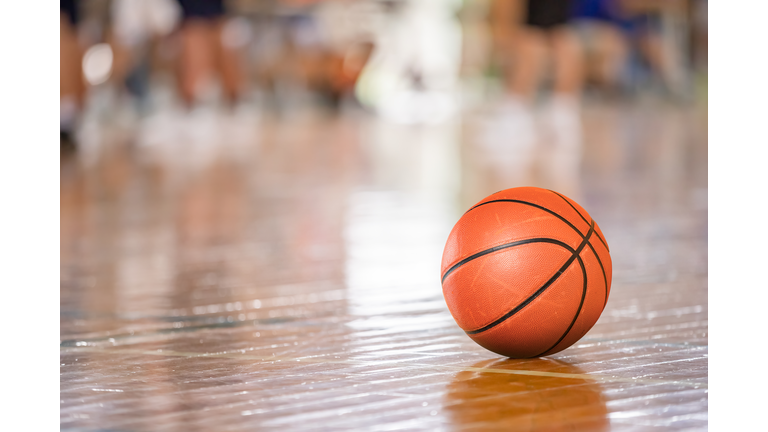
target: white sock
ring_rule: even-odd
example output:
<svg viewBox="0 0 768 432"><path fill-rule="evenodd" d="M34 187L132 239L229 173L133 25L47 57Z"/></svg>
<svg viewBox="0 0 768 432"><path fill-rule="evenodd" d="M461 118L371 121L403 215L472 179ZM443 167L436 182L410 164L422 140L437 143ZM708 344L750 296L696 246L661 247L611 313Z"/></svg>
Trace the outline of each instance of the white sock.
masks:
<svg viewBox="0 0 768 432"><path fill-rule="evenodd" d="M551 135L555 146L561 148L579 148L582 144L582 128L580 102L578 98L570 95L553 95L549 102L545 112L545 121L547 125L548 131Z"/></svg>

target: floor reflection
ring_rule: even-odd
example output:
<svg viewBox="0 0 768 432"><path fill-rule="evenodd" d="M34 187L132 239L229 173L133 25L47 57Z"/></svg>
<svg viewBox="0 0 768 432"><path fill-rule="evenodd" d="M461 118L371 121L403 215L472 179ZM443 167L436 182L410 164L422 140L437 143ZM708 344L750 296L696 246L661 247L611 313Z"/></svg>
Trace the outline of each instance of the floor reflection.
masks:
<svg viewBox="0 0 768 432"><path fill-rule="evenodd" d="M550 359L516 360L487 360L473 364L472 369L492 369L493 373L478 370L464 371L457 374L449 385L445 397L445 407L457 430L526 430L566 431L579 430L600 431L609 429L608 413L600 385L593 381L571 376L585 374L580 368L564 362ZM543 375L525 375L524 371L534 371ZM516 373L503 371L521 371Z"/></svg>
<svg viewBox="0 0 768 432"><path fill-rule="evenodd" d="M522 140L474 111L442 123L405 126L366 116L329 117L320 113L287 119L265 116L259 122L236 124L239 113L190 113L175 120L145 119L132 143L118 139L120 131L109 127L95 148L81 148L61 160L61 426L70 430L242 430L286 428L292 430L604 430L611 424L620 430L705 430L707 422L707 367L706 126L692 114L672 107L624 107L616 105L584 107L582 141L565 120L558 138L539 112L537 142L528 149ZM614 290L602 318L584 339L552 360L502 361L469 339L449 314L440 290L439 261L450 229L467 208L492 192L525 184L554 189L583 204L609 237L615 266ZM236 134L235 125L250 128L247 143L230 140L223 132ZM483 142L482 128L488 126L498 142ZM584 373L618 378L599 384Z"/></svg>

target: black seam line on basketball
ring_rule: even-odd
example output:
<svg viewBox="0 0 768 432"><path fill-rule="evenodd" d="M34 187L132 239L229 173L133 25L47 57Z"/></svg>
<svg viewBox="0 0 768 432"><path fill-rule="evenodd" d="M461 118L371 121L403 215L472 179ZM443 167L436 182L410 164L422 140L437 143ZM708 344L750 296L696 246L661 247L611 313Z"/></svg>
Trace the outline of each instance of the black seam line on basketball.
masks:
<svg viewBox="0 0 768 432"><path fill-rule="evenodd" d="M592 244L589 241L588 245L592 252L596 258L600 266L604 281L605 292L604 297L604 303L603 310L605 307L606 304L607 306L608 292L607 278L606 276L604 267L602 262L600 258Z"/></svg>
<svg viewBox="0 0 768 432"><path fill-rule="evenodd" d="M587 291L587 283L588 285L586 269L583 261L581 257L577 254L577 259L581 268L583 277L583 285L582 294L579 306L572 321L567 329L559 339L550 347L542 352L542 353L532 357L533 358L540 357L545 355L559 345L562 341L568 334L577 320L583 308L584 303Z"/></svg>
<svg viewBox="0 0 768 432"><path fill-rule="evenodd" d="M478 207L488 204L498 202L513 202L527 205L535 207L545 211L557 217L568 225L582 237L583 240L584 234L569 221L555 212L544 207L527 201L508 199L499 199L497 200L493 200L478 204L468 210L465 214L466 214ZM581 214L568 200L557 192L551 191L559 196L574 209L586 223L586 219ZM609 247L608 247L606 242L601 237L598 232L597 236L608 252L610 253Z"/></svg>
<svg viewBox="0 0 768 432"><path fill-rule="evenodd" d="M558 214L542 206L532 203L526 201L507 199L500 199L498 200L494 200L479 204L475 206L468 210L465 214L474 209L480 206L491 203L498 202L511 202L523 204L532 206L538 208L547 212L557 217L561 220L567 224L584 240L585 236L582 232L566 219ZM603 271L606 289L607 293L607 281L604 270L603 265L598 254L594 253L597 258ZM556 192L551 191L559 196L567 202L573 208L569 201L561 195ZM579 216L589 224L583 216L574 208ZM449 273L445 273L447 274L441 279L441 283L445 280L445 276ZM593 246L589 243L590 247L594 250ZM607 245L604 244L608 251ZM606 304L607 302L607 295L606 297ZM450 271L448 272L452 271L453 267ZM594 223L594 219L592 222Z"/></svg>
<svg viewBox="0 0 768 432"><path fill-rule="evenodd" d="M531 206L545 211L555 216L564 222L580 235L582 239L586 236L569 221L560 215L553 211L545 207L529 202L520 200L508 199L499 199L485 202L477 205L468 210L465 214L481 206L488 204L500 202L507 202L518 203Z"/></svg>
<svg viewBox="0 0 768 432"><path fill-rule="evenodd" d="M474 254L458 262L446 271L441 280L441 285L449 275L463 265L473 260L494 252L525 244L536 243L542 243L540 242L564 245L572 251L574 250L568 245L560 241L548 238L532 238L508 243L492 247Z"/></svg>
<svg viewBox="0 0 768 432"><path fill-rule="evenodd" d="M520 304L495 321L479 329L470 331L465 331L466 334L471 335L480 333L490 329L498 325L517 313L543 293L544 291L562 275L579 255L589 240L594 230L594 222L593 222L587 235L576 250L563 243L553 239L549 239L559 243L570 251L572 255L554 275L540 288Z"/></svg>
<svg viewBox="0 0 768 432"><path fill-rule="evenodd" d="M566 197L555 191L551 190L548 190L551 192L557 195L565 201L569 206L575 210L577 214L581 217L584 222L588 224L590 223L581 213L578 209L576 209L573 205ZM600 233L596 233L596 234L598 238L603 244L610 253L610 251L606 242L601 238Z"/></svg>
<svg viewBox="0 0 768 432"><path fill-rule="evenodd" d="M562 195L552 190L548 190L551 192L559 196L564 201L580 216L583 221L589 225L590 223L571 203Z"/></svg>
<svg viewBox="0 0 768 432"><path fill-rule="evenodd" d="M553 283L557 280L560 276L574 260L575 252L573 248L566 244L553 239L548 239L550 243L557 244L565 248L571 253L571 257L566 262L545 284L525 300L503 316L491 323L479 329L470 331L465 331L466 334L471 335L480 333L492 328L501 323L521 310L541 294Z"/></svg>

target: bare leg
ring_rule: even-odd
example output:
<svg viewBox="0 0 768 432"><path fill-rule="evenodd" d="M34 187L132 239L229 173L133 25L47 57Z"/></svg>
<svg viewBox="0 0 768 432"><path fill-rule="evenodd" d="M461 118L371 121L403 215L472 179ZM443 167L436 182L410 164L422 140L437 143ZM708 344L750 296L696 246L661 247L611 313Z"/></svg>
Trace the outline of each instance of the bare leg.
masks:
<svg viewBox="0 0 768 432"><path fill-rule="evenodd" d="M218 60L217 64L224 92L227 99L232 104L236 103L243 92L246 81L242 58L243 56L242 50L243 46L238 44L240 42L235 35L225 35L225 33L238 33L237 22L223 20L216 24L216 42L215 47L217 52Z"/></svg>
<svg viewBox="0 0 768 432"><path fill-rule="evenodd" d="M515 34L516 39L513 43L514 55L514 64L508 76L507 85L508 91L514 95L526 99L530 99L535 93L540 81L546 57L546 44L545 35L540 31L535 29L523 27L518 30Z"/></svg>
<svg viewBox="0 0 768 432"><path fill-rule="evenodd" d="M560 29L552 32L550 39L551 52L554 71L554 93L558 94L575 96L580 94L583 84L583 52L580 44L575 34L569 29Z"/></svg>
<svg viewBox="0 0 768 432"><path fill-rule="evenodd" d="M182 98L188 106L192 106L195 102L206 84L211 79L214 68L215 55L214 46L216 34L213 28L207 20L190 19L184 23L181 32L181 51L179 69L179 81Z"/></svg>
<svg viewBox="0 0 768 432"><path fill-rule="evenodd" d="M85 89L82 72L82 52L79 46L75 30L68 18L62 13L60 23L60 116L62 132L71 132L76 117L83 105Z"/></svg>
<svg viewBox="0 0 768 432"><path fill-rule="evenodd" d="M618 86L620 79L621 70L627 58L628 52L627 42L625 37L619 29L613 26L602 24L595 28L595 50L597 55L595 61L595 78L600 85L612 90Z"/></svg>
<svg viewBox="0 0 768 432"><path fill-rule="evenodd" d="M683 91L683 84L685 79L683 70L678 59L676 59L673 51L665 48L665 42L660 34L656 33L648 32L643 37L640 42L640 48L654 71L658 74L666 88L674 93Z"/></svg>

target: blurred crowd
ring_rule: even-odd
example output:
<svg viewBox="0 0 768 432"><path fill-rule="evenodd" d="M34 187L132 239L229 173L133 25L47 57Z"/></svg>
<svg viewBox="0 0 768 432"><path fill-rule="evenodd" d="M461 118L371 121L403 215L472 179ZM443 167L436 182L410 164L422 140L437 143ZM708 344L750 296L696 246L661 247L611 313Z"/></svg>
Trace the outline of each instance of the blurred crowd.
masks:
<svg viewBox="0 0 768 432"><path fill-rule="evenodd" d="M477 101L496 101L496 110L519 135L525 135L528 107L544 97L550 102L553 121L566 125L577 120L579 104L585 97L627 101L649 93L678 104L695 100L698 82L707 78L707 0L208 0L61 0L60 126L62 142L74 143L85 112L126 109L139 117L149 115L165 102L186 113L214 103L219 109L237 111L249 107L289 114L298 106L312 105L334 111L349 109L369 111L402 123L440 122ZM98 102L105 92L110 94L110 103Z"/></svg>

